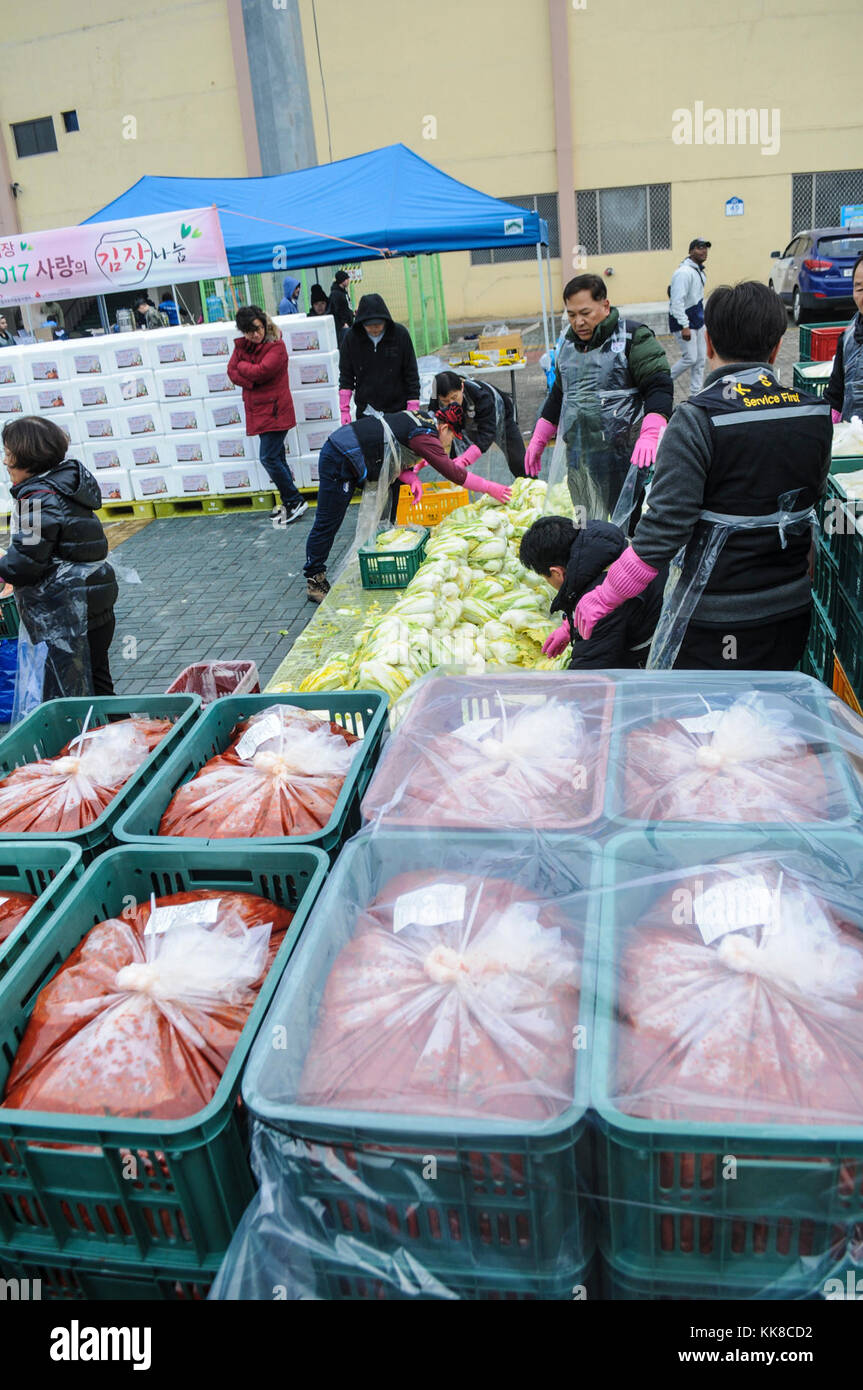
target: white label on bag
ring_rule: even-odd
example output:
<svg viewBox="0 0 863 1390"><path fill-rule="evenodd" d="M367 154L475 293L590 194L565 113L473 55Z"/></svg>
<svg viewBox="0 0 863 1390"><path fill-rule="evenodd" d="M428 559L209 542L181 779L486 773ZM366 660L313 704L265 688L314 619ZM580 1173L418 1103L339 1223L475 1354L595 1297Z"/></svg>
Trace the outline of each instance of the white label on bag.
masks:
<svg viewBox="0 0 863 1390"><path fill-rule="evenodd" d="M261 744L280 735L283 726L279 715L271 714L251 726L243 735L237 744L235 749L237 756L243 759L251 758L257 750Z"/></svg>
<svg viewBox="0 0 863 1390"><path fill-rule="evenodd" d="M177 926L196 925L213 925L217 919L221 899L209 899L201 901L158 908L152 910L143 935L149 936L163 933Z"/></svg>
<svg viewBox="0 0 863 1390"><path fill-rule="evenodd" d="M694 897L693 908L696 923L706 944L725 934L754 926L767 925L772 922L774 910L774 895L762 875L748 875L741 878L724 880Z"/></svg>
<svg viewBox="0 0 863 1390"><path fill-rule="evenodd" d="M498 718L490 718L486 719L476 719L472 720L453 732L454 736L468 742L478 742L494 729L498 722Z"/></svg>
<svg viewBox="0 0 863 1390"><path fill-rule="evenodd" d="M680 719L676 721L687 731L695 734L715 732L725 715L725 710L712 710L702 716Z"/></svg>
<svg viewBox="0 0 863 1390"><path fill-rule="evenodd" d="M4 896L0 896L0 906L8 901L8 898Z"/></svg>
<svg viewBox="0 0 863 1390"><path fill-rule="evenodd" d="M395 901L393 915L393 933L397 933L409 925L434 926L463 921L466 895L465 885L442 883L401 895Z"/></svg>

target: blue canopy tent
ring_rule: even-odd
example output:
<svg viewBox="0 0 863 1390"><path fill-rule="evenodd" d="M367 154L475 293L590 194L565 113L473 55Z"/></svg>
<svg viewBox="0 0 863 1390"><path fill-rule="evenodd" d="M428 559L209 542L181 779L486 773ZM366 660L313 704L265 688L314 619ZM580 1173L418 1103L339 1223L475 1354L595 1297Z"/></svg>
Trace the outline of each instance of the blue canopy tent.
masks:
<svg viewBox="0 0 863 1390"><path fill-rule="evenodd" d="M483 193L454 179L399 143L366 154L291 173L255 178L193 178L145 176L116 199L85 220L91 223L212 205L218 208L229 265L234 275L273 271L276 248L284 248L284 265L314 266L415 254L527 245L536 245L544 328L548 347L546 298L542 270L542 247L549 245L547 224L538 214Z"/></svg>

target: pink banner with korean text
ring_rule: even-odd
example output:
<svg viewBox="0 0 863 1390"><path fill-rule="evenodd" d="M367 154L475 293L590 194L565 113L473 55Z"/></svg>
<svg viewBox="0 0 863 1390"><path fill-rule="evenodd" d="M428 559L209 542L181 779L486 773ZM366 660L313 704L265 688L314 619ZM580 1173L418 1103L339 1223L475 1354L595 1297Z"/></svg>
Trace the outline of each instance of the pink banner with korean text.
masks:
<svg viewBox="0 0 863 1390"><path fill-rule="evenodd" d="M0 238L0 306L139 290L151 285L164 285L221 277L230 275L217 209L209 207L28 233Z"/></svg>

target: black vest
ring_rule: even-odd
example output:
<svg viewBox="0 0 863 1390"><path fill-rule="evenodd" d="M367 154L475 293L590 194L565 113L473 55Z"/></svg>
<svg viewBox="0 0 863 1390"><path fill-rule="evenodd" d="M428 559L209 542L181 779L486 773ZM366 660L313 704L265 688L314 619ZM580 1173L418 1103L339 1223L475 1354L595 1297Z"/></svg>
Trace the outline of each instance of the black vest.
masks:
<svg viewBox="0 0 863 1390"><path fill-rule="evenodd" d="M379 478L385 455L385 436L382 424L375 416L359 416L348 428L352 429L364 457L370 480L375 481ZM418 433L426 433L438 437L435 428L421 428L412 414L405 412L385 413L385 420L398 444L408 448L410 439ZM416 456L411 453L411 460L405 462L405 467L416 461ZM331 437L334 443L338 445L337 433Z"/></svg>
<svg viewBox="0 0 863 1390"><path fill-rule="evenodd" d="M788 509L801 512L815 503L821 493L830 462L832 427L829 405L794 389L781 386L771 368L739 368L707 386L689 402L708 414L712 441L712 460L706 481L703 510L738 516L766 516L780 511L780 496L797 493ZM786 532L785 550L776 527L729 532L704 592L745 592L776 588L807 573L812 530L803 525ZM687 549L687 561L701 552L709 522L699 522Z"/></svg>

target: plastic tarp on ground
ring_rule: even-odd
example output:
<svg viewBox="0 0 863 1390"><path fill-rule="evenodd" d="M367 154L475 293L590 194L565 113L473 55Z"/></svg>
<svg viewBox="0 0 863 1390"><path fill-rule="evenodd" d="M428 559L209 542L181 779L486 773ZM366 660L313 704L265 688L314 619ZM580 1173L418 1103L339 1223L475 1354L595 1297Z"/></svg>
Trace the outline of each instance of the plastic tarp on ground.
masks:
<svg viewBox="0 0 863 1390"><path fill-rule="evenodd" d="M478 191L454 179L399 143L364 154L292 173L255 178L190 178L146 176L85 221L98 222L216 204L232 274L273 270L273 245L284 246L287 266L321 265L375 258L385 253L401 255L548 243L547 223L537 214Z"/></svg>

